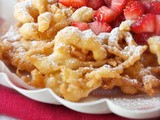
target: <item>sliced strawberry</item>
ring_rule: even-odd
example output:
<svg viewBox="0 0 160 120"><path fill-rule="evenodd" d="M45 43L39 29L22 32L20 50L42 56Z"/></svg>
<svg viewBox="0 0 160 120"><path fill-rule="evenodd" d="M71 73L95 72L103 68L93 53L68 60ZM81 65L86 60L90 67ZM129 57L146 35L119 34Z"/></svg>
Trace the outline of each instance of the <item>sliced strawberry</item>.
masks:
<svg viewBox="0 0 160 120"><path fill-rule="evenodd" d="M105 4L104 0L89 0L87 4L87 6L92 8L92 9L96 10L102 6L106 5Z"/></svg>
<svg viewBox="0 0 160 120"><path fill-rule="evenodd" d="M131 30L136 33L150 32L154 32L155 28L155 21L156 15L152 14L147 14L143 15L136 20L136 22L134 22L131 26Z"/></svg>
<svg viewBox="0 0 160 120"><path fill-rule="evenodd" d="M112 0L104 0L107 6L110 7L111 5Z"/></svg>
<svg viewBox="0 0 160 120"><path fill-rule="evenodd" d="M155 23L156 21L155 29L155 33L158 35L160 35L160 15L156 15L156 18Z"/></svg>
<svg viewBox="0 0 160 120"><path fill-rule="evenodd" d="M95 21L91 23L89 23L89 25L91 30L97 35L100 33L105 32L109 32L113 29L111 27L108 23L104 22L101 22Z"/></svg>
<svg viewBox="0 0 160 120"><path fill-rule="evenodd" d="M82 31L89 29L89 27L88 23L82 22L73 22L71 25L78 28Z"/></svg>
<svg viewBox="0 0 160 120"><path fill-rule="evenodd" d="M129 0L112 0L111 5L111 9L117 12L117 14L120 14L123 10L128 1Z"/></svg>
<svg viewBox="0 0 160 120"><path fill-rule="evenodd" d="M133 32L132 36L133 34L133 37L137 44L142 45L146 45L147 43L148 38L152 36L152 33L144 33L134 34Z"/></svg>
<svg viewBox="0 0 160 120"><path fill-rule="evenodd" d="M160 1L149 1L151 2L144 3L145 8L146 12L146 13L159 14L160 14Z"/></svg>
<svg viewBox="0 0 160 120"><path fill-rule="evenodd" d="M119 27L119 26L123 20L124 22L125 20L124 14L121 13L121 14L117 16L115 20L110 23L110 24L113 28L118 27Z"/></svg>
<svg viewBox="0 0 160 120"><path fill-rule="evenodd" d="M137 0L145 4L149 2L151 2L151 0Z"/></svg>
<svg viewBox="0 0 160 120"><path fill-rule="evenodd" d="M115 19L117 15L115 11L112 10L105 6L103 6L99 8L94 14L95 15L93 15L95 20L105 22L110 22Z"/></svg>
<svg viewBox="0 0 160 120"><path fill-rule="evenodd" d="M83 6L86 6L87 5L87 1L85 0L59 0L60 3L64 5L70 7L68 6L72 6L74 8L79 8Z"/></svg>
<svg viewBox="0 0 160 120"><path fill-rule="evenodd" d="M126 19L135 20L136 19L144 13L144 7L142 3L138 1L132 1L128 2L128 3L124 10L124 15Z"/></svg>

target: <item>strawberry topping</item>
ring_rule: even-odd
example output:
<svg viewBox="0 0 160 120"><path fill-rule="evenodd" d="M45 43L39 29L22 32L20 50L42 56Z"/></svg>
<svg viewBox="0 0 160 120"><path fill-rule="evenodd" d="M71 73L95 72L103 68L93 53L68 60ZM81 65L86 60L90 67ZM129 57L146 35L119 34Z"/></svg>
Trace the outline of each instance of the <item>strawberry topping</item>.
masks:
<svg viewBox="0 0 160 120"><path fill-rule="evenodd" d="M82 31L89 29L89 27L88 23L82 22L73 22L71 25L78 28Z"/></svg>
<svg viewBox="0 0 160 120"><path fill-rule="evenodd" d="M148 38L152 36L152 34L150 33L144 33L134 34L135 33L132 34L134 39L136 42L137 43L140 45L142 45L146 44L147 46L147 42Z"/></svg>
<svg viewBox="0 0 160 120"><path fill-rule="evenodd" d="M105 5L105 4L104 0L88 0L87 6L90 7L95 10L99 9L100 7Z"/></svg>
<svg viewBox="0 0 160 120"><path fill-rule="evenodd" d="M155 19L156 15L152 14L146 14L144 15L143 15L139 18L138 18L136 22L134 22L131 26L131 30L136 33L150 32L154 32L155 28Z"/></svg>
<svg viewBox="0 0 160 120"><path fill-rule="evenodd" d="M146 13L159 14L160 14L160 1L153 1L149 2L145 4L144 3Z"/></svg>
<svg viewBox="0 0 160 120"><path fill-rule="evenodd" d="M110 24L113 28L118 27L119 27L119 26L123 20L124 22L125 20L125 18L123 14L119 14L121 15L117 16L115 20L110 23Z"/></svg>
<svg viewBox="0 0 160 120"><path fill-rule="evenodd" d="M70 6L77 9L83 6L91 7L94 11L93 18L93 22L88 23L82 22L72 22L72 24L71 25L76 27L83 31L84 30L90 29L97 35L102 32L110 32L114 27L118 27L121 23L123 21L128 20L132 20L136 21L131 25L131 32L135 40L138 44L147 44L147 39L151 36L156 35L160 35L160 1L156 0L155 1L147 0L59 0L60 3L64 5L69 7Z"/></svg>
<svg viewBox="0 0 160 120"><path fill-rule="evenodd" d="M143 14L144 10L143 4L141 2L137 1L132 1L128 2L128 3L124 10L124 15L126 19L135 20L136 19Z"/></svg>
<svg viewBox="0 0 160 120"><path fill-rule="evenodd" d="M94 19L98 21L108 22L108 23L112 21L116 18L117 14L116 12L111 9L107 8L109 7L103 6L97 10L94 14Z"/></svg>
<svg viewBox="0 0 160 120"><path fill-rule="evenodd" d="M155 22L156 22L155 25L156 23L155 28L155 33L158 35L160 35L160 15L156 15L156 19Z"/></svg>
<svg viewBox="0 0 160 120"><path fill-rule="evenodd" d="M60 3L66 6L72 6L74 8L79 8L83 6L86 6L87 5L87 1L85 0L59 0Z"/></svg>
<svg viewBox="0 0 160 120"><path fill-rule="evenodd" d="M111 5L111 9L117 12L117 14L120 14L123 10L128 1L129 0L112 0Z"/></svg>
<svg viewBox="0 0 160 120"><path fill-rule="evenodd" d="M111 5L112 0L104 0L107 6L110 7Z"/></svg>
<svg viewBox="0 0 160 120"><path fill-rule="evenodd" d="M101 22L95 21L90 23L89 22L90 29L97 35L102 32L109 32L113 29L111 27L108 23L104 22Z"/></svg>

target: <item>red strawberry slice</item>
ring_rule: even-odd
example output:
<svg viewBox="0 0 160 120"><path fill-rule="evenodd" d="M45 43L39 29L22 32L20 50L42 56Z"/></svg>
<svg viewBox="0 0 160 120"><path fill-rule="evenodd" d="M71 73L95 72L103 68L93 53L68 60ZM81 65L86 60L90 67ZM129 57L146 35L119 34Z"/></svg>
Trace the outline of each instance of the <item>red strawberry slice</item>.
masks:
<svg viewBox="0 0 160 120"><path fill-rule="evenodd" d="M97 35L100 33L105 32L109 32L113 29L111 27L108 23L104 22L101 22L95 21L91 23L89 23L89 25L91 30Z"/></svg>
<svg viewBox="0 0 160 120"><path fill-rule="evenodd" d="M112 0L111 5L111 9L117 12L117 14L120 14L123 10L128 1L129 0Z"/></svg>
<svg viewBox="0 0 160 120"><path fill-rule="evenodd" d="M143 15L139 18L135 21L137 22L134 22L131 26L131 30L136 33L150 32L154 32L155 28L155 21L156 15L152 14L146 14L144 15Z"/></svg>
<svg viewBox="0 0 160 120"><path fill-rule="evenodd" d="M133 34L133 37L137 44L142 45L147 45L147 40L150 39L148 38L152 36L152 33L144 33L134 34L133 32L132 36Z"/></svg>
<svg viewBox="0 0 160 120"><path fill-rule="evenodd" d="M125 20L124 14L121 13L121 14L117 16L115 20L110 23L110 24L113 28L118 27L119 27L119 26L123 20L124 22Z"/></svg>
<svg viewBox="0 0 160 120"><path fill-rule="evenodd" d="M136 19L143 14L144 10L143 4L141 2L137 1L132 1L128 2L128 3L124 10L124 15L126 19L135 20Z"/></svg>
<svg viewBox="0 0 160 120"><path fill-rule="evenodd" d="M155 26L155 33L158 35L160 35L160 15L156 15L156 18L155 23L156 21Z"/></svg>
<svg viewBox="0 0 160 120"><path fill-rule="evenodd" d="M71 25L78 28L82 31L89 29L89 27L88 23L82 22L73 22Z"/></svg>
<svg viewBox="0 0 160 120"><path fill-rule="evenodd" d="M102 6L106 5L105 4L104 0L89 0L87 4L87 6L92 8L92 9L96 10Z"/></svg>
<svg viewBox="0 0 160 120"><path fill-rule="evenodd" d="M151 0L137 0L143 3L147 3L152 1Z"/></svg>
<svg viewBox="0 0 160 120"><path fill-rule="evenodd" d="M59 0L60 3L64 5L70 7L68 6L72 6L74 8L79 8L83 6L86 6L87 5L87 1L85 0Z"/></svg>
<svg viewBox="0 0 160 120"><path fill-rule="evenodd" d="M112 0L104 0L107 6L110 7L111 5Z"/></svg>
<svg viewBox="0 0 160 120"><path fill-rule="evenodd" d="M95 15L93 15L95 20L104 22L108 22L108 23L112 21L116 18L117 15L115 11L112 10L105 6L103 6L99 8L94 14Z"/></svg>
<svg viewBox="0 0 160 120"><path fill-rule="evenodd" d="M148 14L149 13L156 14L160 14L160 1L153 1L145 3L144 2L145 10Z"/></svg>

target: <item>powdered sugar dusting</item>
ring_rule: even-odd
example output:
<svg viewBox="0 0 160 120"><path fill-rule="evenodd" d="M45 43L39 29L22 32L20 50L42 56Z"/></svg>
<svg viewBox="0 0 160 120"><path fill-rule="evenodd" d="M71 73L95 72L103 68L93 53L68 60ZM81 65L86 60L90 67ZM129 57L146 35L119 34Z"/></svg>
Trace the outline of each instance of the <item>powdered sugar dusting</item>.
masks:
<svg viewBox="0 0 160 120"><path fill-rule="evenodd" d="M48 0L49 3L53 3L57 1L58 0Z"/></svg>
<svg viewBox="0 0 160 120"><path fill-rule="evenodd" d="M137 79L130 79L129 76L125 77L124 79L128 81L126 82L128 82L134 85L138 83ZM121 78L123 79L123 77Z"/></svg>
<svg viewBox="0 0 160 120"><path fill-rule="evenodd" d="M83 31L83 33L85 37L85 38L96 37L96 36L90 28L89 30L87 30Z"/></svg>
<svg viewBox="0 0 160 120"><path fill-rule="evenodd" d="M142 76L149 75L151 75L151 67L146 67L148 68L143 68L140 72L139 74Z"/></svg>
<svg viewBox="0 0 160 120"><path fill-rule="evenodd" d="M116 45L117 44L119 43L117 43L119 39L121 39L119 32L119 28L114 28L111 32L109 38L109 42Z"/></svg>
<svg viewBox="0 0 160 120"><path fill-rule="evenodd" d="M14 7L14 15L17 20L22 23L27 23L35 21L33 20L35 19L31 16L30 11L31 7L32 9L32 1L30 0L25 0L27 1L18 2Z"/></svg>
<svg viewBox="0 0 160 120"><path fill-rule="evenodd" d="M39 15L39 17L41 17L46 21L50 21L50 17L51 19L50 14L52 13L48 12L46 12L44 13Z"/></svg>
<svg viewBox="0 0 160 120"><path fill-rule="evenodd" d="M18 10L24 13L24 15L28 15L28 10L27 12L26 8L31 6L32 5L32 1L31 0L28 0L24 1L17 3L17 6L20 6L15 8L19 9Z"/></svg>
<svg viewBox="0 0 160 120"><path fill-rule="evenodd" d="M14 26L11 26L7 33L3 36L2 35L2 39L6 39L11 41L15 41L20 39L21 36L20 35L18 31L18 27Z"/></svg>
<svg viewBox="0 0 160 120"><path fill-rule="evenodd" d="M109 90L98 89L92 92L90 97L92 97L88 100L92 101L93 99L94 101L98 99L96 98L101 98L102 100L102 97L105 101L106 99L108 100L118 107L118 106L129 111L138 113L141 112L159 111L160 111L160 94L157 94L157 95L153 97L154 96L150 96L142 94L138 94L133 96L134 95L129 95L122 93L119 89L115 88L111 90L107 89Z"/></svg>
<svg viewBox="0 0 160 120"><path fill-rule="evenodd" d="M136 96L137 95L131 97L131 96L126 97L126 96L122 98L123 97L116 98L112 98L111 100L113 103L118 105L126 109L137 111L150 111L154 109L159 109L160 111L160 95L154 96L156 97L151 97L142 95L138 95Z"/></svg>

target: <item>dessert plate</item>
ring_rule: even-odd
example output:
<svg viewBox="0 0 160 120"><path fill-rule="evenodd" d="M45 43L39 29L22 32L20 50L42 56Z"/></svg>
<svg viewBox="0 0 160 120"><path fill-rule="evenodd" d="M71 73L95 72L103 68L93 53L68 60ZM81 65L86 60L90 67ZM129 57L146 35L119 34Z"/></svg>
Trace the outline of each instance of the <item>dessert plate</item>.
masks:
<svg viewBox="0 0 160 120"><path fill-rule="evenodd" d="M52 90L47 88L43 89L35 89L31 87L26 84L19 78L13 73L8 69L2 61L0 61L0 84L11 88L19 92L27 97L40 102L59 105L63 105L73 110L84 113L97 114L102 114L111 113L111 112L124 117L137 119L141 119L159 117L160 115L160 95L154 96L155 97L150 97L142 95L124 95L116 90L108 91L104 91L98 90L94 91L91 95L84 99L78 102L73 102L67 101L61 98L54 93L53 94ZM100 95L102 96L97 96Z"/></svg>
<svg viewBox="0 0 160 120"><path fill-rule="evenodd" d="M108 91L97 90L93 92L86 98L78 102L73 102L67 101L62 98L61 98L55 94L52 90L48 88L42 89L36 89L24 83L22 80L9 70L7 66L1 61L0 62L0 84L11 88L17 91L27 97L40 102L58 105L63 105L73 110L84 113L95 114L101 114L114 113L121 116L129 118L138 119L144 119L151 118L160 117L160 95L154 96L155 97L150 97L143 95L125 95L121 93L116 89L112 90L113 91L108 90ZM9 26L15 23L14 20L15 22L12 12L13 14L13 7L16 2L16 0L0 0L0 17L1 17L7 21L4 25ZM11 9L6 9L6 8L10 8Z"/></svg>

